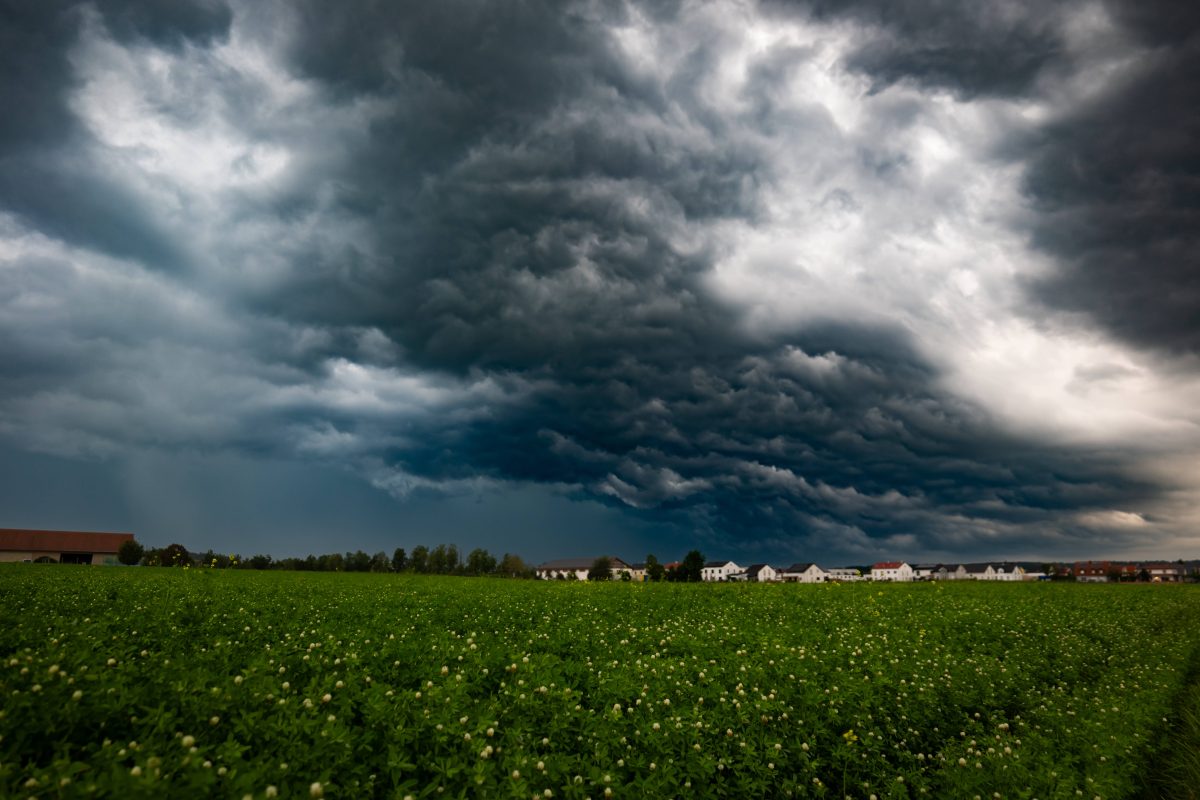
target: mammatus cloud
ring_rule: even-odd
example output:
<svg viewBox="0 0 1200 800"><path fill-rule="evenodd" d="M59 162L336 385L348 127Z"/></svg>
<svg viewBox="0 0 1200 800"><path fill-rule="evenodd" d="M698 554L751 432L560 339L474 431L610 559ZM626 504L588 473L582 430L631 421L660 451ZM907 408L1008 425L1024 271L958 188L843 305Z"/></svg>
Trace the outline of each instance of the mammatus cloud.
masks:
<svg viewBox="0 0 1200 800"><path fill-rule="evenodd" d="M25 111L0 132L0 436L14 445L79 458L199 451L314 461L348 468L397 497L511 491L538 485L721 550L839 557L1164 551L1184 545L1195 482L1162 463L1187 464L1195 446L1195 371L1169 370L1129 345L1188 355L1186 139L1165 132L1189 112L1145 99L1144 82L1180 101L1191 85L1171 69L1193 63L1195 42L1119 5L861 4L440 4L434 9L278 4L57 5L13 17L23 35L12 42L0 100ZM1124 304L1129 258L1151 277ZM1112 81L1089 83L1095 65L1107 65ZM1096 29L1124 48L1100 51ZM1084 313L1061 317L1030 310L1046 307ZM1176 291L1154 314L1155 291Z"/></svg>

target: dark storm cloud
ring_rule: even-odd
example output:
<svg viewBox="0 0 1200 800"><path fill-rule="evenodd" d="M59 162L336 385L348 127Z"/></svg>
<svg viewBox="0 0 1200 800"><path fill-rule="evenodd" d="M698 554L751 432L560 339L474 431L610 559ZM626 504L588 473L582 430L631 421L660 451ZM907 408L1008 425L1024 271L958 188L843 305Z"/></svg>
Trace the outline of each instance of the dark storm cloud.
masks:
<svg viewBox="0 0 1200 800"><path fill-rule="evenodd" d="M289 108L273 120L247 89L201 62L201 79L174 97L182 110L213 81L253 137L282 139L302 151L272 190L225 192L215 223L199 205L186 231L165 223L158 202L86 157L110 154L78 126L66 100L78 76L65 66L84 11L48 11L22 22L34 42L10 57L3 96L32 114L7 130L0 174L0 205L29 228L75 246L137 261L152 274L110 282L59 259L13 259L1 342L18 357L0 370L0 431L14 437L39 426L55 433L38 446L58 454L104 453L126 445L344 459L383 486L437 486L482 479L558 486L700 536L719 547L776 547L827 553L1025 551L1045 522L1068 550L1090 534L1076 518L1148 500L1155 489L1127 475L1121 453L1051 447L1007 433L982 410L940 388L940 371L899 323L814 319L775 334L755 333L709 283L726 246L714 229L760 221L774 162L770 135L794 128L814 151L843 135L822 107L784 111L773 98L803 49L775 49L750 71L743 102L725 105L706 90L725 46L722 27L675 19L670 4L637 10L618 4L440 3L433 6L290 3L239 7L249 33L265 39L287 30L286 67L312 87L313 116ZM846 62L883 86L897 81L948 88L963 96L1025 92L1054 53L1055 39L1027 8L1003 15L988 4L857 4L806 8L813 19L852 19L868 33ZM232 22L220 5L96 6L106 36L189 53L221 40ZM649 16L670 30L671 71L633 65L610 30ZM871 170L880 181L903 180L903 153ZM10 76L31 71L43 82L28 99ZM271 232L248 247L239 236L244 222ZM47 297L72 311L57 318L34 302ZM406 392L437 399L405 406ZM339 114L361 121L339 130Z"/></svg>
<svg viewBox="0 0 1200 800"><path fill-rule="evenodd" d="M982 95L1019 95L1028 91L1042 70L1054 62L1062 49L1054 17L1066 4L985 0L901 0L813 0L809 2L768 1L765 6L776 13L801 14L819 20L851 20L865 27L844 64L871 77L875 90L900 82L949 90L964 98Z"/></svg>
<svg viewBox="0 0 1200 800"><path fill-rule="evenodd" d="M1034 234L1036 243L1055 258L1050 274L1031 288L1036 298L1050 307L1081 313L1123 341L1177 355L1200 354L1200 29L1200 10L1193 4L1167 3L1113 3L1108 6L1117 24L1142 50L1134 65L1113 75L1096 98L1062 116L1039 133L1025 186L1038 214Z"/></svg>

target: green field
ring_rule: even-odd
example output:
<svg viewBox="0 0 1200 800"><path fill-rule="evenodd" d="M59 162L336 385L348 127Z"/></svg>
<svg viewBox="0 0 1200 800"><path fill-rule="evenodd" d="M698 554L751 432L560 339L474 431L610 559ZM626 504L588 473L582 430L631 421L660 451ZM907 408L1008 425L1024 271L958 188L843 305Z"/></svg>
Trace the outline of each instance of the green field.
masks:
<svg viewBox="0 0 1200 800"><path fill-rule="evenodd" d="M597 584L345 574L10 566L0 568L0 714L0 794L6 797L520 797L951 797L1122 798L1159 792L1172 761L1170 733L1200 657L1200 587L1020 584L774 585Z"/></svg>

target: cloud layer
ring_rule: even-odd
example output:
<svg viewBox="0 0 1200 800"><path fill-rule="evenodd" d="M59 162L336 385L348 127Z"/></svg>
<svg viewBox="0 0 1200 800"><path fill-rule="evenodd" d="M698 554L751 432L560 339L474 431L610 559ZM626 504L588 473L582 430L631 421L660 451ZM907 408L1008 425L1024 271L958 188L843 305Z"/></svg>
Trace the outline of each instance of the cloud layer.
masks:
<svg viewBox="0 0 1200 800"><path fill-rule="evenodd" d="M6 27L0 102L14 110L0 125L0 429L10 459L35 450L68 459L253 458L345 468L405 503L496 493L606 505L665 542L698 541L709 551L845 558L1163 552L1188 547L1196 472L1194 111L1196 19L1173 21L1125 5L992 3L442 4L429 10L352 3L193 3L20 6Z"/></svg>

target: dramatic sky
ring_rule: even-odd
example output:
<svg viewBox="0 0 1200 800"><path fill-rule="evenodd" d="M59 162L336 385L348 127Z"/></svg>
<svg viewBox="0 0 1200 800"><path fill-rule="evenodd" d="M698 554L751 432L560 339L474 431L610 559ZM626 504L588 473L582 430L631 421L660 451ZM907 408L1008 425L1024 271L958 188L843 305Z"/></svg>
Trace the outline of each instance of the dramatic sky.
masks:
<svg viewBox="0 0 1200 800"><path fill-rule="evenodd" d="M711 557L860 563L880 559L1200 556L1200 4L1141 0L810 0L806 2L318 2L314 0L0 0L0 526L133 530L146 543L285 555L453 542L541 558L600 554L677 556L694 545Z"/></svg>

